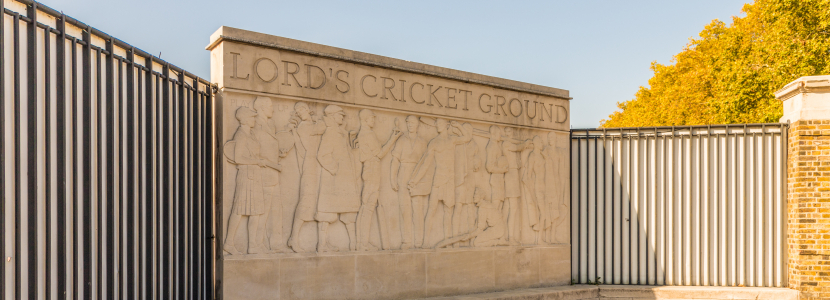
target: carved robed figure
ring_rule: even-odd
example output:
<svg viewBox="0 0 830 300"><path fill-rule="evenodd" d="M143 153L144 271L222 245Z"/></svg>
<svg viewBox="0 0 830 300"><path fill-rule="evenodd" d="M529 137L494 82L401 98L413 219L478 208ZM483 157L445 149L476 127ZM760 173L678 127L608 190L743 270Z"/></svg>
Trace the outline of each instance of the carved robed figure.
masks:
<svg viewBox="0 0 830 300"><path fill-rule="evenodd" d="M261 157L261 146L252 132L252 128L256 125L256 119L257 113L247 107L240 107L236 112L236 117L240 124L232 140L225 145L224 150L226 156L231 163L236 165L237 170L232 209L227 228L223 249L231 254L243 254L233 244L238 227L243 220L248 219L248 253L264 253L262 236L258 234L260 218L267 210L264 193L262 172L264 168L279 170L279 166Z"/></svg>
<svg viewBox="0 0 830 300"><path fill-rule="evenodd" d="M360 206L360 198L358 192L358 173L355 166L355 161L350 144L349 134L344 127L345 112L339 106L329 105L324 110L324 120L327 127L322 136L317 159L324 170L320 177L320 189L316 217L318 224L318 252L325 252L331 249L328 243L328 228L330 224L339 220L345 224L349 237L349 247L351 251L357 250L355 222Z"/></svg>

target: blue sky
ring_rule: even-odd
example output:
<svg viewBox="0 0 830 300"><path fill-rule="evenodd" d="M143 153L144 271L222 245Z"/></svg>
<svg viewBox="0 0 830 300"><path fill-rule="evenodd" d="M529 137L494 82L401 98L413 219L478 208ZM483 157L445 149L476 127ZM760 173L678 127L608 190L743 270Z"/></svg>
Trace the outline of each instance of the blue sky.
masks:
<svg viewBox="0 0 830 300"><path fill-rule="evenodd" d="M571 97L571 123L574 128L598 127L600 121L616 109L616 103L631 99L640 86L646 85L652 74L649 68L651 62L666 63L712 20L717 18L731 24L731 16L738 16L745 0L649 1L425 1L203 1L152 0L134 1L111 0L42 0L41 2L150 53L161 54L161 58L209 80L209 53L205 50L210 34L223 25L439 66L569 90Z"/></svg>

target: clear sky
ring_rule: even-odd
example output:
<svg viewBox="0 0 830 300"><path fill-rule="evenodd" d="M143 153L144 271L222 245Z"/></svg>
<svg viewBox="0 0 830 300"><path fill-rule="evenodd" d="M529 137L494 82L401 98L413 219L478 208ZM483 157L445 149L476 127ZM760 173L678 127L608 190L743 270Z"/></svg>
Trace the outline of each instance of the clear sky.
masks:
<svg viewBox="0 0 830 300"><path fill-rule="evenodd" d="M278 0L242 1L143 0L139 1L106 0L40 0L45 4L150 53L161 54L161 58L209 80L209 53L204 49L212 33L222 25L439 66L569 90L571 97L571 123L573 128L597 127L600 121L616 109L616 102L631 100L639 87L645 85L652 74L649 68L652 61L665 64L714 18L730 23L733 16L740 16L744 0L646 1L598 1L594 0L566 1L285 1Z"/></svg>

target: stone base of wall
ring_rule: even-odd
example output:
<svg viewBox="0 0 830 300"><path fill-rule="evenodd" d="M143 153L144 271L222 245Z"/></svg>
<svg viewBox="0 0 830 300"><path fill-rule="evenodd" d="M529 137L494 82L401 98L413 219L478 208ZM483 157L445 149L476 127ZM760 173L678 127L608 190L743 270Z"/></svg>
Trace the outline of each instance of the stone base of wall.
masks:
<svg viewBox="0 0 830 300"><path fill-rule="evenodd" d="M428 298L423 300L538 300L597 300L601 299L618 300L683 299L712 300L728 299L777 300L798 300L798 292L794 290L785 288L724 287L678 286L631 286L609 285L576 285L570 286L514 290L499 292L447 297Z"/></svg>
<svg viewBox="0 0 830 300"><path fill-rule="evenodd" d="M570 281L570 245L553 246L472 248L370 252L346 252L342 253L250 255L231 256L224 260L221 289L224 300L289 299L406 299L469 294L527 288L569 285Z"/></svg>

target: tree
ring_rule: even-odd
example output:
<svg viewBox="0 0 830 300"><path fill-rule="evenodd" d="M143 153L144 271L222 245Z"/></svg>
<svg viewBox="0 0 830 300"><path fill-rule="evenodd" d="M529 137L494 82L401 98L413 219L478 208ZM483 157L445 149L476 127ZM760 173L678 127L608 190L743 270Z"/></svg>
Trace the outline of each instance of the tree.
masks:
<svg viewBox="0 0 830 300"><path fill-rule="evenodd" d="M602 127L660 126L776 122L782 115L782 106L773 93L788 83L802 76L830 74L830 0L758 0L743 7L744 17L733 17L733 24L729 27L722 21L714 20L701 31L698 39L691 39L681 52L674 56L670 65L664 65L653 62L651 67L655 75L648 81L649 87L640 87L634 99L617 104L620 109L601 122Z"/></svg>

